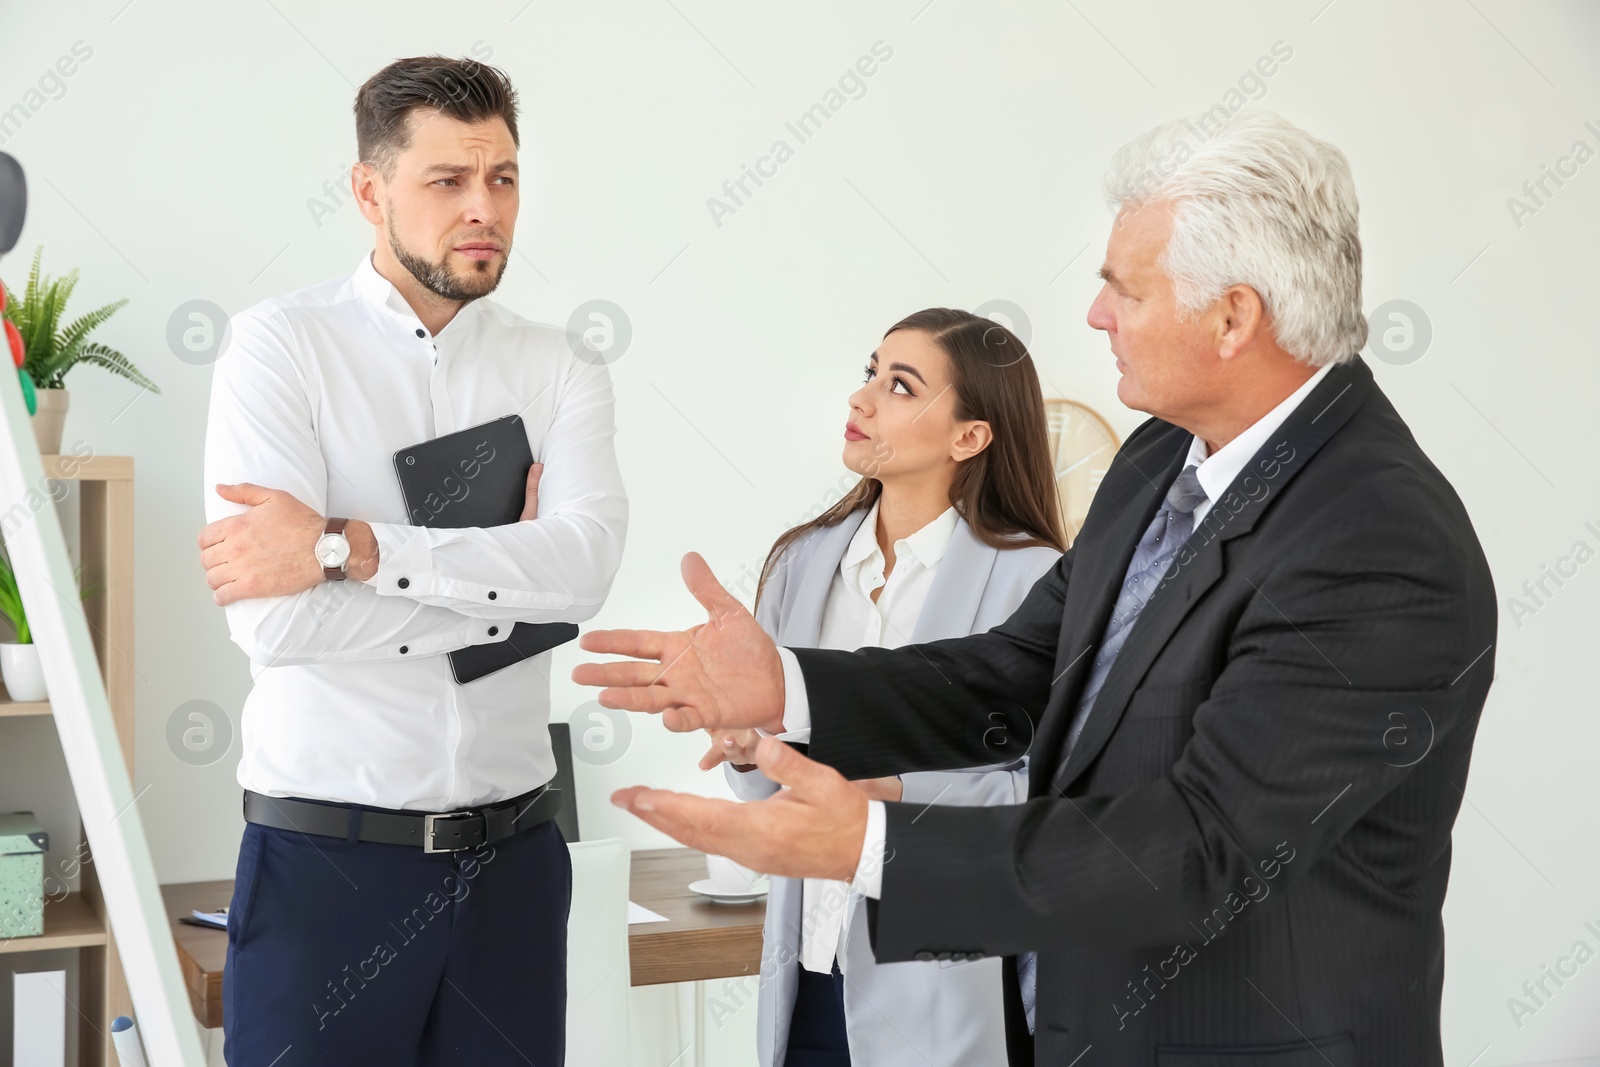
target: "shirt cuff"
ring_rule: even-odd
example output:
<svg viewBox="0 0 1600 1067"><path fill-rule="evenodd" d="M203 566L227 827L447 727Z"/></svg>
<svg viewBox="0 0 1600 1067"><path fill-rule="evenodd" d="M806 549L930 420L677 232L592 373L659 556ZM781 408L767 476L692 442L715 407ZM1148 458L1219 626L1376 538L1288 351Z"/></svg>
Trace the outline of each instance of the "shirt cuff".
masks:
<svg viewBox="0 0 1600 1067"><path fill-rule="evenodd" d="M761 736L775 736L786 742L809 743L811 725L808 702L803 674L797 658L789 648L779 647L778 652L782 664L785 689L785 705L783 719L784 731L775 735L759 727L755 729Z"/></svg>
<svg viewBox="0 0 1600 1067"><path fill-rule="evenodd" d="M886 844L886 810L883 801L869 800L867 820L860 857L857 868L851 882L851 891L877 900L881 895L883 858Z"/></svg>
<svg viewBox="0 0 1600 1067"><path fill-rule="evenodd" d="M371 522L370 526L378 551L378 566L367 584L380 594L405 596L409 590L412 597L424 593L427 589L431 575L429 546L425 537L420 536L418 529L400 524ZM407 583L403 587L398 584L403 579Z"/></svg>

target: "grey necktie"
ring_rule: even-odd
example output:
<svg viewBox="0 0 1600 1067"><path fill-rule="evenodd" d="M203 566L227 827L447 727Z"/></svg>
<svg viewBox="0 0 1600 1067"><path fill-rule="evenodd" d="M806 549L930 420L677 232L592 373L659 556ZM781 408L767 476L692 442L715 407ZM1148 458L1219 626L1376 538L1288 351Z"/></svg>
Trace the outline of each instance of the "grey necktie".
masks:
<svg viewBox="0 0 1600 1067"><path fill-rule="evenodd" d="M1111 613L1077 711L1070 726L1063 758L1072 750L1113 663L1144 606L1167 571L1179 549L1193 533L1193 512L1207 497L1197 478L1197 465L1186 465L1175 481L1133 554L1119 595ZM1018 973L1030 1031L1034 1030L1035 953L1027 952L1018 955Z"/></svg>

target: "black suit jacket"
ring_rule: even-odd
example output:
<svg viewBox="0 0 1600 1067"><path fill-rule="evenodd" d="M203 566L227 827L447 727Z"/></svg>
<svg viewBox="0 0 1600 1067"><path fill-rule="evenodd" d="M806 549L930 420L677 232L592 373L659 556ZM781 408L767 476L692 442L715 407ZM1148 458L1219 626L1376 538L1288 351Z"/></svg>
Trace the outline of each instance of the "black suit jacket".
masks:
<svg viewBox="0 0 1600 1067"><path fill-rule="evenodd" d="M1444 958L1441 913L1449 869L1451 828L1463 797L1473 736L1493 673L1496 609L1490 572L1464 507L1358 358L1331 369L1217 501L1137 620L1069 757L1061 755L1068 728L1134 547L1186 457L1192 434L1155 418L1138 427L1113 460L1076 542L1006 622L983 634L892 649L796 650L813 715L810 755L853 778L972 765L1030 752L1030 799L1020 806L972 808L889 804L881 899L868 905L873 944L879 962L1038 952L1036 1036L1013 1045L1012 1063L1186 1067L1367 1067L1442 1064L1439 1017ZM1020 1011L1014 978L1006 983L1011 1017Z"/></svg>

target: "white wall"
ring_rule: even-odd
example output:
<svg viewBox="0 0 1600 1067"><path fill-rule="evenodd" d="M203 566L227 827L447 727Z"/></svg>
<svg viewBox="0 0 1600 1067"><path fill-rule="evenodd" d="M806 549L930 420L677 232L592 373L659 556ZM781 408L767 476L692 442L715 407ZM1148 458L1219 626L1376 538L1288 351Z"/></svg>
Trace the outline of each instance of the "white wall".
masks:
<svg viewBox="0 0 1600 1067"><path fill-rule="evenodd" d="M839 483L839 424L865 355L889 324L918 307L1011 300L1026 310L1047 392L1087 401L1125 433L1143 418L1118 406L1107 344L1083 323L1109 222L1097 189L1109 153L1155 121L1217 103L1279 41L1293 52L1263 84L1262 101L1345 149L1365 205L1366 307L1407 299L1432 322L1431 348L1409 366L1372 360L1381 384L1472 511L1502 594L1499 662L1457 831L1443 1025L1449 1063L1600 1062L1600 961L1587 964L1519 1027L1506 1002L1600 922L1593 772L1600 735L1593 678L1600 563L1586 562L1532 614L1514 616L1511 598L1580 542L1600 550L1600 496L1591 440L1600 376L1593 357L1600 162L1588 162L1519 220L1506 203L1581 140L1600 150L1600 15L1585 0L1352 0L1194 4L898 2L758 6L715 0L440 5L113 1L75 5L9 5L0 16L0 110L20 101L32 111L0 144L27 166L33 198L27 230L0 270L17 287L39 242L50 272L82 268L75 309L131 298L100 334L161 384L157 397L89 368L74 372L67 437L138 458L138 786L152 785L140 803L164 882L229 876L240 826L234 749L210 767L180 763L166 743L167 720L185 701L211 700L236 721L249 676L203 581L193 538L202 522L200 454L210 370L178 360L165 341L169 317L185 301L207 299L230 311L351 269L373 238L349 204L318 220L308 202L340 183L353 153L353 90L390 59L418 53L474 54L506 69L523 95L524 202L516 257L496 298L528 316L562 323L581 302L602 297L627 310L633 345L613 367L633 534L611 601L593 625L681 626L697 616L676 575L680 554L697 548L729 584L750 577L774 537ZM701 742L639 721L621 759L579 769L585 834L621 834L640 848L666 842L605 803L613 787L640 782L723 794L721 778L694 770ZM881 40L893 55L807 144L785 129ZM796 152L720 226L706 202L783 137ZM93 51L54 98L26 94L80 40ZM592 698L564 680L577 654L557 656L558 715Z"/></svg>

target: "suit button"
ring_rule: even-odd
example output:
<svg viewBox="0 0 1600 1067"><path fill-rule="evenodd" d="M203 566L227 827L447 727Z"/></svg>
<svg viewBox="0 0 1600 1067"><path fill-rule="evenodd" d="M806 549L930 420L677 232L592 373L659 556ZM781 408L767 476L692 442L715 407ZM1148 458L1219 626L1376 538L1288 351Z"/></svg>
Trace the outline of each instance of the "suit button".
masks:
<svg viewBox="0 0 1600 1067"><path fill-rule="evenodd" d="M981 951L972 951L974 952L969 952L967 958L970 960L982 960L986 955Z"/></svg>
<svg viewBox="0 0 1600 1067"><path fill-rule="evenodd" d="M498 626L492 626L488 628L488 633L491 637L497 635L498 631Z"/></svg>
<svg viewBox="0 0 1600 1067"><path fill-rule="evenodd" d="M401 577L397 582L398 587L402 589L408 588L410 583L407 578Z"/></svg>
<svg viewBox="0 0 1600 1067"><path fill-rule="evenodd" d="M948 951L941 951L936 955L935 959L942 961L948 960L952 958L952 953Z"/></svg>
<svg viewBox="0 0 1600 1067"><path fill-rule="evenodd" d="M924 962L934 960L934 955L931 951L925 950L921 950L914 954L915 960Z"/></svg>

